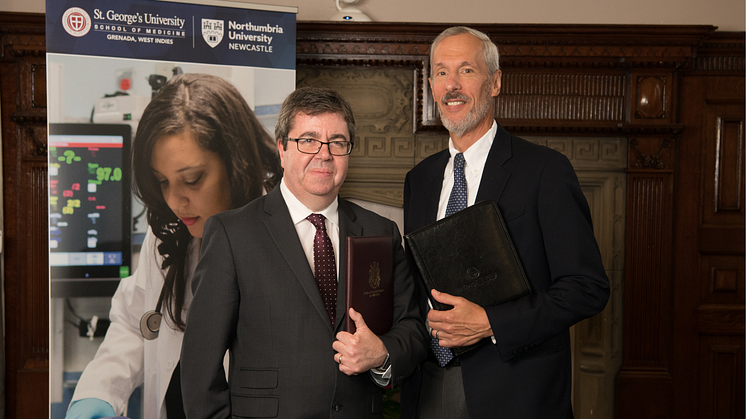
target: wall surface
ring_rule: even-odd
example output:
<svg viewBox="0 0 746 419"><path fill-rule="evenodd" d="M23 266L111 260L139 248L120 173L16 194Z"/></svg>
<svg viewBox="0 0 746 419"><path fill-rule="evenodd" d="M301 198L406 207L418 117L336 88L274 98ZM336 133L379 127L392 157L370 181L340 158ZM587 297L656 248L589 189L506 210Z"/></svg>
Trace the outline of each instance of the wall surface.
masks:
<svg viewBox="0 0 746 419"><path fill-rule="evenodd" d="M374 20L384 22L429 22L438 23L457 22L480 23L593 24L637 24L694 25L705 24L717 26L720 31L746 31L746 7L743 0L710 0L705 6L701 0L630 0L623 2L612 0L524 0L520 2L500 0L466 0L456 7L454 0L360 0L356 6ZM298 20L328 20L336 13L335 0L251 0L246 2L299 7ZM45 9L45 0L3 0L0 11L44 13Z"/></svg>

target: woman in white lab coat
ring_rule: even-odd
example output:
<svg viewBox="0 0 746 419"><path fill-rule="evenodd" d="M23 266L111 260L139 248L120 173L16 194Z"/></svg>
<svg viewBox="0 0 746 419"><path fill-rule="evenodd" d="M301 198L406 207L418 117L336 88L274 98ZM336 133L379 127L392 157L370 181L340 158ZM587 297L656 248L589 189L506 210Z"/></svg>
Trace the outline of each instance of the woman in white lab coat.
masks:
<svg viewBox="0 0 746 419"><path fill-rule="evenodd" d="M134 191L147 209L149 228L140 253L139 264L134 275L122 280L112 300L109 329L95 357L85 369L78 383L66 419L92 419L124 414L129 397L135 388L144 383L143 400L144 419L183 419L178 365L187 311L192 295L190 283L198 258L204 224L209 216L228 209L240 207L273 188L282 176L274 141L258 121L237 90L222 78L201 74L184 74L173 77L157 94L145 110L138 126L133 149Z"/></svg>

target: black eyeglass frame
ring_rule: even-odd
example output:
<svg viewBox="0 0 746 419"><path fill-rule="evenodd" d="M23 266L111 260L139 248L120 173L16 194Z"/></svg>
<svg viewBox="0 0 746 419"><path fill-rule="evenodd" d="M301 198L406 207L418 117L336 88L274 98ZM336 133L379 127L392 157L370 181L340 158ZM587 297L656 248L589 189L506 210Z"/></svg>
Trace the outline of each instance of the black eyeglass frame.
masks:
<svg viewBox="0 0 746 419"><path fill-rule="evenodd" d="M284 139L287 141L291 141L296 142L296 146L299 152L306 154L318 154L323 146L323 145L327 145L330 154L336 156L342 156L349 155L354 147L354 143L350 141L336 141L324 142L311 138L295 138L285 137ZM301 150L298 142L299 140L309 141L313 141L319 144L317 151L313 153ZM347 143L347 152L343 154L337 154L333 153L330 145L334 143Z"/></svg>

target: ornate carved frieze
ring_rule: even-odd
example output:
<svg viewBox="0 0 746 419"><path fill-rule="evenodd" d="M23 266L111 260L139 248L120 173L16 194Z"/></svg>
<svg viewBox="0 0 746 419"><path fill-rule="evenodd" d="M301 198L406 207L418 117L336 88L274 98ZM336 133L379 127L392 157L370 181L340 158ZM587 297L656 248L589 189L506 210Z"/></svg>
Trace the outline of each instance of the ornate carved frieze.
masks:
<svg viewBox="0 0 746 419"><path fill-rule="evenodd" d="M596 138L578 137L557 137L525 136L525 140L554 149L565 155L572 163L576 171L587 170L622 171L627 167L627 142L625 138L608 138L600 137Z"/></svg>
<svg viewBox="0 0 746 419"><path fill-rule="evenodd" d="M692 71L699 73L720 74L724 73L742 77L746 68L746 63L743 33L719 33L715 32L709 37L697 51L697 55L693 61Z"/></svg>
<svg viewBox="0 0 746 419"><path fill-rule="evenodd" d="M671 139L665 138L657 138L653 139L649 138L642 139L636 138L630 139L630 160L629 167L634 168L647 169L672 170L673 152Z"/></svg>
<svg viewBox="0 0 746 419"><path fill-rule="evenodd" d="M38 26L39 16L31 16L23 17L19 14L15 14L12 18L13 22L7 21L0 17L0 58L7 58L11 55L15 57L29 56L38 57L45 57L46 53L46 41L44 28ZM29 22L34 22L34 24L29 24Z"/></svg>
<svg viewBox="0 0 746 419"><path fill-rule="evenodd" d="M499 47L503 56L596 58L605 57L632 62L645 61L659 65L664 62L680 63L692 56L692 51L703 38L714 31L715 27L707 25L695 26L613 25L525 25L503 24L477 24L470 26L488 34ZM429 53L429 44L440 32L449 26L441 24L411 24L351 22L343 25L325 22L298 22L297 49L298 55L313 54L421 55ZM589 60L583 65L594 66Z"/></svg>
<svg viewBox="0 0 746 419"><path fill-rule="evenodd" d="M413 133L412 111L414 92L413 71L394 69L344 69L329 67L303 67L297 69L297 86L321 86L333 88L343 94L351 104L355 113L358 134L362 136L369 133L376 134Z"/></svg>
<svg viewBox="0 0 746 419"><path fill-rule="evenodd" d="M505 73L502 79L502 90L496 101L495 115L502 120L509 119L532 119L607 121L622 122L624 118L625 90L625 74L569 74L517 73Z"/></svg>

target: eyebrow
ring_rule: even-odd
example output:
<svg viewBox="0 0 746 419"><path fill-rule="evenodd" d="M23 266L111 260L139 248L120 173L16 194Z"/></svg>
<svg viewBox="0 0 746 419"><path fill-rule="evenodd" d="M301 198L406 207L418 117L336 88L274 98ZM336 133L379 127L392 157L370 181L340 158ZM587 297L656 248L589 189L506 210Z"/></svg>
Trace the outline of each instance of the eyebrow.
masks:
<svg viewBox="0 0 746 419"><path fill-rule="evenodd" d="M307 131L309 132L305 132L297 137L298 138L307 138L316 139L320 137L320 136L317 132L313 131ZM341 139L345 141L349 141L345 135L340 133L336 133L338 134L332 134L332 135L327 138L332 141Z"/></svg>
<svg viewBox="0 0 746 419"><path fill-rule="evenodd" d="M458 68L466 66L476 67L477 65L476 63L469 61L462 61L461 63L457 65ZM441 67L445 67L446 65L442 62L438 62L433 65L433 68Z"/></svg>

